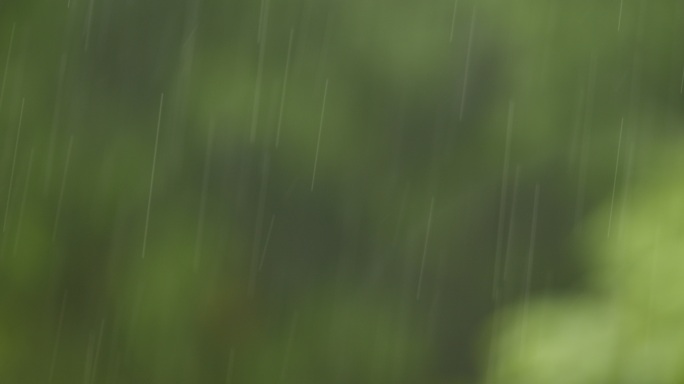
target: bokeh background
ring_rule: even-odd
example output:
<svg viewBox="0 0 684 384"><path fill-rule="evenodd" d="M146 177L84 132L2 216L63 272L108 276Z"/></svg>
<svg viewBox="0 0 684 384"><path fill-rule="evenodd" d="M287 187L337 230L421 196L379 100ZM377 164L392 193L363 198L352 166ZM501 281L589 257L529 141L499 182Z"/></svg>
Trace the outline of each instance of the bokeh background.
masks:
<svg viewBox="0 0 684 384"><path fill-rule="evenodd" d="M684 2L663 0L0 0L0 326L0 383L684 383Z"/></svg>

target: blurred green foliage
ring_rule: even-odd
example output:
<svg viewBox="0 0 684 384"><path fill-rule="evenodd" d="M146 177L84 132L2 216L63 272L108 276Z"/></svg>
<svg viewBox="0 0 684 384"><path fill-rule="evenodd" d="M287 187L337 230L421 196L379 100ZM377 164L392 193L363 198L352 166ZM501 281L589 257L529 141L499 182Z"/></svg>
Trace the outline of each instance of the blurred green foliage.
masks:
<svg viewBox="0 0 684 384"><path fill-rule="evenodd" d="M684 5L674 1L408 0L144 0L13 0L0 2L0 180L3 223L0 247L0 383L266 383L441 383L445 382L568 383L677 383L683 380L684 341L679 330L679 224L684 214L678 177L681 147ZM539 188L538 217L533 218L535 188ZM529 235L532 220L539 222L534 236Z"/></svg>

